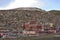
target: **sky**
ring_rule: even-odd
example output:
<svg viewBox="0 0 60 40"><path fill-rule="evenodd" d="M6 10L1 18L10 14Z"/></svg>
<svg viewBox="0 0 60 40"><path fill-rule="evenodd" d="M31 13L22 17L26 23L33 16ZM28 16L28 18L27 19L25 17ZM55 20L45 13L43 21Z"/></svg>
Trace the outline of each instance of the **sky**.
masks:
<svg viewBox="0 0 60 40"><path fill-rule="evenodd" d="M18 8L23 7L36 7L41 9L49 11L47 10L60 10L60 0L0 0L0 10L6 10Z"/></svg>

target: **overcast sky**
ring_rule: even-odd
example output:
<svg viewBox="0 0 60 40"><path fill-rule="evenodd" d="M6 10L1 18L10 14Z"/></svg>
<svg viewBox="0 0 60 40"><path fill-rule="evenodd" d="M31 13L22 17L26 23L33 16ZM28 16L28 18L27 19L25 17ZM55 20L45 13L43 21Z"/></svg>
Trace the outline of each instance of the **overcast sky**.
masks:
<svg viewBox="0 0 60 40"><path fill-rule="evenodd" d="M40 8L44 10L60 10L60 0L0 0L0 10L12 9L22 7L36 7Z"/></svg>

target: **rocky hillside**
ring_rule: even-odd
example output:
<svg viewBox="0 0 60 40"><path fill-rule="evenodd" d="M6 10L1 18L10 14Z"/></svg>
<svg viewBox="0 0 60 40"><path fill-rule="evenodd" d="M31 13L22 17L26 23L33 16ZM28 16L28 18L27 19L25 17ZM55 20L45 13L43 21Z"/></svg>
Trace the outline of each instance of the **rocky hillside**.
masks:
<svg viewBox="0 0 60 40"><path fill-rule="evenodd" d="M60 17L59 19L60 16L57 16L60 15L59 12L60 14L60 11L47 11L37 8L33 8L29 7L31 8L20 8L9 10L0 10L0 27L10 27L14 28L15 27L19 27L20 28L22 24L29 21L30 20L35 20L39 23L37 24L44 23L42 24L47 23L54 23L56 27L57 26L60 26ZM59 14L57 14L57 13L58 13Z"/></svg>

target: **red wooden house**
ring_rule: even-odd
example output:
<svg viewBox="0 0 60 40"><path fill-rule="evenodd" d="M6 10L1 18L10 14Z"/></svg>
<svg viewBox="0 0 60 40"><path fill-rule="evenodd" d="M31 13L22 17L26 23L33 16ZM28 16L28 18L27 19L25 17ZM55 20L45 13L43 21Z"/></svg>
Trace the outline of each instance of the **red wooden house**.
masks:
<svg viewBox="0 0 60 40"><path fill-rule="evenodd" d="M30 21L29 23L25 23L23 26L23 31L24 29L23 33L26 34L37 34L42 27L43 26L39 26L38 23L37 25L35 20L34 20Z"/></svg>

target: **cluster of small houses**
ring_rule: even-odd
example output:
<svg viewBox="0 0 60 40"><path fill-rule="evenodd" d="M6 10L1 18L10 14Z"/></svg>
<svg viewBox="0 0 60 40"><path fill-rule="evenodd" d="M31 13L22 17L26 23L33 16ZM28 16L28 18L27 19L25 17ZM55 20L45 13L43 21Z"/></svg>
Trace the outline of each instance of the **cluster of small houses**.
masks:
<svg viewBox="0 0 60 40"><path fill-rule="evenodd" d="M53 26L55 25L52 23L40 24L38 24L35 20L31 20L33 21L28 22L23 25L23 31L24 29L23 34L34 35L40 35L42 33L47 33L48 34L55 33L59 32L60 28L60 27Z"/></svg>
<svg viewBox="0 0 60 40"><path fill-rule="evenodd" d="M60 31L60 26L59 28L54 26L54 24L52 23L40 24L39 24L34 20L32 20L28 22L23 24L22 26L23 30L22 32L19 32L15 30L11 32L10 31L10 30L3 28L5 27L0 27L0 39L1 37L4 38L11 38L9 37L14 38L15 38L19 36L20 34L25 35L34 36L38 36L43 33L50 34L56 33L60 32L59 29ZM14 37L12 36L8 36L11 35L15 35ZM17 35L18 33L18 36L15 36Z"/></svg>

